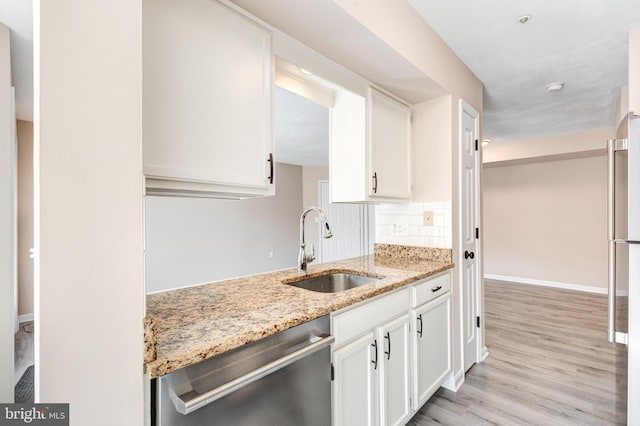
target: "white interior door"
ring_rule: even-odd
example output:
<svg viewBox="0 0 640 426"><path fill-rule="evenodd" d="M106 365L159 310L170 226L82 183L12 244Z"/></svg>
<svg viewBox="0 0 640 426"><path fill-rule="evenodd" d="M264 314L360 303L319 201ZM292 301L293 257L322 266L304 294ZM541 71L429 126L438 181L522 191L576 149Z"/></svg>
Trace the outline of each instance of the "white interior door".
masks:
<svg viewBox="0 0 640 426"><path fill-rule="evenodd" d="M15 109L15 88L11 87L11 123L12 167L11 171L12 179L11 185L12 193L11 215L12 225L11 241L12 245L11 254L11 263L13 290L13 307L14 333L18 333L19 329L18 280L18 197L17 176L18 160L17 156L18 150L17 129L17 125Z"/></svg>
<svg viewBox="0 0 640 426"><path fill-rule="evenodd" d="M14 402L14 336L17 326L16 254L16 237L17 233L16 210L16 152L14 94L12 87L0 83L0 203L1 207L0 212L0 258L0 340L2 344L0 348L0 401L10 403ZM8 55L9 43L9 29L0 23L0 56ZM0 68L0 82L4 83L10 81L10 72L8 65Z"/></svg>
<svg viewBox="0 0 640 426"><path fill-rule="evenodd" d="M368 212L368 206L359 204L329 203L329 181L319 181L319 206L325 213L333 233L333 237L329 239L319 237L320 245L319 259L322 263L364 255L370 253L369 244L370 216Z"/></svg>
<svg viewBox="0 0 640 426"><path fill-rule="evenodd" d="M461 268L462 296L464 371L468 370L478 360L479 328L479 291L478 254L477 229L479 225L479 189L478 185L479 163L478 147L479 117L477 112L461 99L460 104L460 152L461 205L460 203L462 225L460 234L461 242L460 248L462 257Z"/></svg>

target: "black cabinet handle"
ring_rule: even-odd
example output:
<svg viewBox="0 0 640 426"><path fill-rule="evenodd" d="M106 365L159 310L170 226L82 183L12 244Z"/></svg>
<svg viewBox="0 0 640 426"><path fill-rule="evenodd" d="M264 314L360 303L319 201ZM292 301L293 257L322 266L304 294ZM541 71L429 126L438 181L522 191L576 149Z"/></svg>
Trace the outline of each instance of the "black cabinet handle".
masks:
<svg viewBox="0 0 640 426"><path fill-rule="evenodd" d="M374 352L375 358L371 361L374 365L374 370L378 369L377 368L378 359L377 340L374 339L374 343L371 345L374 349Z"/></svg>
<svg viewBox="0 0 640 426"><path fill-rule="evenodd" d="M422 314L419 314L417 318L419 325L418 331L417 331L419 338L422 338L423 330Z"/></svg>
<svg viewBox="0 0 640 426"><path fill-rule="evenodd" d="M391 347L390 333L388 331L385 336L385 338L388 342L388 351L385 351L385 355L387 355L387 360L389 360L390 359Z"/></svg>
<svg viewBox="0 0 640 426"><path fill-rule="evenodd" d="M442 289L442 286L440 285L438 286L437 286L431 289L431 291L435 293L436 292Z"/></svg>
<svg viewBox="0 0 640 426"><path fill-rule="evenodd" d="M472 251L470 252L465 250L464 254L464 258L466 259L471 258L469 259L474 259L474 252Z"/></svg>
<svg viewBox="0 0 640 426"><path fill-rule="evenodd" d="M273 184L274 178L274 167L273 154L271 153L269 153L269 157L267 160L269 163L270 172L268 177L270 185L271 184Z"/></svg>
<svg viewBox="0 0 640 426"><path fill-rule="evenodd" d="M374 194L377 193L377 188L378 184L377 173L374 172L373 177L373 190Z"/></svg>

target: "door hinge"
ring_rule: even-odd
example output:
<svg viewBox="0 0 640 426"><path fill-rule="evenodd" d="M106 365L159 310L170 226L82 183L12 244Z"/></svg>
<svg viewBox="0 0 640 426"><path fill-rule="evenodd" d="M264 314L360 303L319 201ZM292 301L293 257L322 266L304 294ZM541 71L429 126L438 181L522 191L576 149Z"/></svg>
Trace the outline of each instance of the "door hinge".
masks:
<svg viewBox="0 0 640 426"><path fill-rule="evenodd" d="M334 381L335 374L334 369L333 363L332 365L331 363L330 373L331 377L331 381Z"/></svg>
<svg viewBox="0 0 640 426"><path fill-rule="evenodd" d="M476 318L476 324L477 328L480 328L480 318L478 315Z"/></svg>
<svg viewBox="0 0 640 426"><path fill-rule="evenodd" d="M478 239L479 239L479 228L476 227L475 230L475 238Z"/></svg>
<svg viewBox="0 0 640 426"><path fill-rule="evenodd" d="M475 141L475 151L478 151L479 149L479 142L477 138Z"/></svg>

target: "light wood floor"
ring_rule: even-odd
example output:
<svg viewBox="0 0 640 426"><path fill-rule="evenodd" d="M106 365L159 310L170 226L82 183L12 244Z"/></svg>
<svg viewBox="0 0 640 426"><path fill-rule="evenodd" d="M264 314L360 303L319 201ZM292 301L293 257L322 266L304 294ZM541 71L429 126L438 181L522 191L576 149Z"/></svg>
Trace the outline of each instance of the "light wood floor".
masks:
<svg viewBox="0 0 640 426"><path fill-rule="evenodd" d="M457 393L440 389L412 419L409 425L469 425L488 424L511 425L600 425L626 424L626 348L606 342L606 296L588 293L492 281L485 281L486 341L490 354L486 361L472 367L466 375L464 383Z"/></svg>

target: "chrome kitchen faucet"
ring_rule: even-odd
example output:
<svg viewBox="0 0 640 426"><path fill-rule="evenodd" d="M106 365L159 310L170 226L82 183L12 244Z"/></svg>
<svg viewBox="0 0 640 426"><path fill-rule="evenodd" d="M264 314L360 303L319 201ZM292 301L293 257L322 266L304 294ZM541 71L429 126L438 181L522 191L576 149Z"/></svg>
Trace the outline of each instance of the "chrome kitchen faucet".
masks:
<svg viewBox="0 0 640 426"><path fill-rule="evenodd" d="M300 222L300 239L298 259L298 271L303 272L307 272L307 264L315 260L315 252L313 244L311 245L312 253L309 255L306 254L305 245L305 235L304 222L306 217L309 212L314 211L320 217L321 221L322 234L323 238L331 238L333 235L324 213L321 209L314 207L310 207L301 213Z"/></svg>

